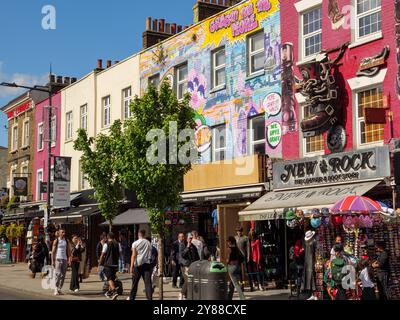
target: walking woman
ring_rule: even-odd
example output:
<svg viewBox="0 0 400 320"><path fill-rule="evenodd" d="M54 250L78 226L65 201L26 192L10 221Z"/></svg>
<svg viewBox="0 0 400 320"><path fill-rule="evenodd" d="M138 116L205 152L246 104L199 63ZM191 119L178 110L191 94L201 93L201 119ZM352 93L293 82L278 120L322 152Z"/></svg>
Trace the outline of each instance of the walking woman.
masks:
<svg viewBox="0 0 400 320"><path fill-rule="evenodd" d="M73 246L71 252L70 264L71 266L72 276L71 274L70 290L76 293L79 292L80 287L79 282L79 269L80 263L82 259L82 254L85 250L82 245L82 241L77 235L73 235L72 240L72 244Z"/></svg>
<svg viewBox="0 0 400 320"><path fill-rule="evenodd" d="M229 275L231 280L229 284L228 293L228 300L232 300L233 298L235 288L240 290L239 286L240 274L240 266L243 262L244 258L237 246L236 237L230 236L227 241L228 245L228 257L227 262Z"/></svg>

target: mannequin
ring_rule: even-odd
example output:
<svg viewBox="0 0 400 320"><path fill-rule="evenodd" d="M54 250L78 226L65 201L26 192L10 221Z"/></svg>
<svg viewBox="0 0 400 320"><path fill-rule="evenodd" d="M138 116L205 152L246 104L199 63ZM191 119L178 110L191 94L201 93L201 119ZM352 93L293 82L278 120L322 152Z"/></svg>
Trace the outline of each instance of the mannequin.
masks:
<svg viewBox="0 0 400 320"><path fill-rule="evenodd" d="M316 286L315 268L316 256L315 258L317 244L315 238L315 231L307 231L304 240L304 250L305 254L304 259L304 269L302 285L301 289L312 294L308 300L317 300L317 297L315 296Z"/></svg>
<svg viewBox="0 0 400 320"><path fill-rule="evenodd" d="M263 291L264 289L262 283L260 274L261 270L261 243L259 238L257 234L252 229L249 235L250 247L250 251L248 263L248 272L251 291L253 291L253 285L256 280L258 285L259 290Z"/></svg>

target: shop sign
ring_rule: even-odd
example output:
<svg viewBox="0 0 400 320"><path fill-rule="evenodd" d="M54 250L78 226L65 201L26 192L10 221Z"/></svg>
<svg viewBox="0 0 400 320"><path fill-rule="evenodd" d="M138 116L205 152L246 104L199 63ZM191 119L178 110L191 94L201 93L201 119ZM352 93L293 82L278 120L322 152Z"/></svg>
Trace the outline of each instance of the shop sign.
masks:
<svg viewBox="0 0 400 320"><path fill-rule="evenodd" d="M70 190L71 168L71 157L60 157L56 156L54 161L55 165L54 166L54 180L53 187L54 191L53 196L53 206L56 208L65 208L70 207Z"/></svg>
<svg viewBox="0 0 400 320"><path fill-rule="evenodd" d="M225 194L210 196L202 196L187 198L183 198L183 202L189 203L187 202L205 202L210 201L208 202L215 201L222 201L226 200L227 201L232 200L245 199L258 198L261 196L261 192L255 192L251 193L247 193L229 194Z"/></svg>
<svg viewBox="0 0 400 320"><path fill-rule="evenodd" d="M347 182L352 182L361 180L390 177L390 158L388 146L374 148L345 153L332 154L328 155L293 161L278 162L274 163L273 173L274 189L292 188L296 187Z"/></svg>
<svg viewBox="0 0 400 320"><path fill-rule="evenodd" d="M8 120L13 119L11 118L17 117L24 112L30 108L31 104L31 102L27 102L23 104L13 109L13 110L8 112L7 115Z"/></svg>
<svg viewBox="0 0 400 320"><path fill-rule="evenodd" d="M267 125L267 127L266 132L268 145L273 149L274 149L280 144L282 137L282 128L279 122L274 122L269 125Z"/></svg>
<svg viewBox="0 0 400 320"><path fill-rule="evenodd" d="M28 194L28 178L26 177L14 177L14 195L17 196L27 196Z"/></svg>
<svg viewBox="0 0 400 320"><path fill-rule="evenodd" d="M10 243L1 243L0 241L0 264L6 264L11 262L10 259L10 252L11 246L10 248Z"/></svg>

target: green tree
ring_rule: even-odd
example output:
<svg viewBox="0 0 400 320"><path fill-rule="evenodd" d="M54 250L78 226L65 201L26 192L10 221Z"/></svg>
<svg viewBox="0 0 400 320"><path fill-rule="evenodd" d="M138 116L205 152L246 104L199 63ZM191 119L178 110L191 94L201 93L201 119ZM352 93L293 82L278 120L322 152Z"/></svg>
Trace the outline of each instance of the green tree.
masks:
<svg viewBox="0 0 400 320"><path fill-rule="evenodd" d="M89 138L85 129L79 129L77 139L74 143L74 149L82 152L81 161L81 169L91 186L95 189L94 198L98 201L101 214L109 224L109 230L112 231L112 221L118 213L119 206L120 202L123 198L123 189L120 177L117 168L117 155L118 145L122 140L122 125L120 121L117 121L111 126L109 135L101 134L95 138Z"/></svg>
<svg viewBox="0 0 400 320"><path fill-rule="evenodd" d="M163 82L158 92L154 86L150 86L142 98L136 97L131 106L132 117L125 122L124 141L123 146L120 150L119 163L120 172L125 186L131 190L135 190L141 206L149 212L152 231L157 235L159 242L159 279L160 299L163 300L164 239L167 231L165 223L166 212L167 208L176 208L181 202L181 193L183 185L183 177L191 168L191 162L179 161L178 154L182 158L192 155L192 159L197 158L198 154L194 144L194 111L189 105L190 96L186 95L182 101L178 101L168 82ZM190 131L192 135L187 134L185 139L176 139L178 133L186 129ZM148 134L152 132L157 134Z"/></svg>

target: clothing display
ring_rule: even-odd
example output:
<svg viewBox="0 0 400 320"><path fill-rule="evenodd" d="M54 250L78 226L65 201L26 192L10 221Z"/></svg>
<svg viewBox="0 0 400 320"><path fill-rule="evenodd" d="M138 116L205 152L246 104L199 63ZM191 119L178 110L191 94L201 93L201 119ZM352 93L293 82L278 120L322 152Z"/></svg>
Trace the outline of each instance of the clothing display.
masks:
<svg viewBox="0 0 400 320"><path fill-rule="evenodd" d="M303 279L302 284L302 290L315 291L316 291L315 265L316 259L316 255L315 257L317 244L316 239L312 238L310 240L306 241L305 240L304 246L305 250L304 269Z"/></svg>

